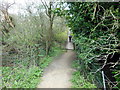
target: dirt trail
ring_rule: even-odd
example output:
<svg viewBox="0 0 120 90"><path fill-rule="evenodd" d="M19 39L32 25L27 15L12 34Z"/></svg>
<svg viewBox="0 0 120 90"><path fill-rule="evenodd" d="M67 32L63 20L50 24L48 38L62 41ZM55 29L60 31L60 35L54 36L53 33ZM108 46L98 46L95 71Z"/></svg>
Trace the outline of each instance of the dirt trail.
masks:
<svg viewBox="0 0 120 90"><path fill-rule="evenodd" d="M71 82L69 81L71 78L73 70L71 67L72 62L75 58L75 53L72 51L73 47L72 43L68 43L66 46L67 49L70 49L68 50L58 58L53 61L44 71L44 73L42 79L42 80L38 86L38 88L70 88L71 84Z"/></svg>

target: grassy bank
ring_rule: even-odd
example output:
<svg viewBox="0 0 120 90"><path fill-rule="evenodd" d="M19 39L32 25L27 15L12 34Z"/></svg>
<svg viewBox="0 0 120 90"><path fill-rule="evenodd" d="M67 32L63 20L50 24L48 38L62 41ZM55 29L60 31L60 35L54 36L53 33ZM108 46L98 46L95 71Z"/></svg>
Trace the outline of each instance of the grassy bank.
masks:
<svg viewBox="0 0 120 90"><path fill-rule="evenodd" d="M52 60L53 60L55 56L60 55L58 54L62 53L62 50L58 47L54 47L51 52L50 55L46 56L39 61L43 61L41 62L39 62L39 66L33 65L32 65L28 67L24 66L26 65L21 65L21 68L19 64L19 67L9 67L11 66L7 67L8 66L4 67L0 68L2 69L2 86L0 87L5 88L36 88L37 85L40 81L40 77L41 77L43 73L43 69L49 65Z"/></svg>
<svg viewBox="0 0 120 90"><path fill-rule="evenodd" d="M95 88L97 87L86 79L85 78L81 73L80 70L81 67L80 64L79 65L77 60L75 60L72 65L73 68L77 70L73 73L71 81L72 83L72 88ZM92 78L92 77L91 76L91 78Z"/></svg>

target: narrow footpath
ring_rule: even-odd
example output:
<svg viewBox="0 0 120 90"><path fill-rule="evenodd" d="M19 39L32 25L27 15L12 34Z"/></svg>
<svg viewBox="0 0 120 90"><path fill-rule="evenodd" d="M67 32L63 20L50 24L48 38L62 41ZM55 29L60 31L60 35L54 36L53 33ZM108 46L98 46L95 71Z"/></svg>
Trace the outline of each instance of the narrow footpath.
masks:
<svg viewBox="0 0 120 90"><path fill-rule="evenodd" d="M44 71L44 73L42 79L42 80L38 86L38 88L69 88L71 87L71 83L70 80L72 75L72 71L73 73L74 69L72 69L71 65L73 60L75 60L75 52L73 50L73 44L69 42L68 42L66 46L67 51L59 57L54 60L53 61Z"/></svg>

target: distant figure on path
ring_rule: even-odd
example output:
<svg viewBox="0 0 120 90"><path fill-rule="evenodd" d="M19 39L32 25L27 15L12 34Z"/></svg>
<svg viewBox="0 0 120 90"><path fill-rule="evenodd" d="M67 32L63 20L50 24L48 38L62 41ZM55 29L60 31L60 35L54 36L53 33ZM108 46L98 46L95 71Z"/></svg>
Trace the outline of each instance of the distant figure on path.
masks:
<svg viewBox="0 0 120 90"><path fill-rule="evenodd" d="M69 37L69 42L71 42L72 38L71 34Z"/></svg>

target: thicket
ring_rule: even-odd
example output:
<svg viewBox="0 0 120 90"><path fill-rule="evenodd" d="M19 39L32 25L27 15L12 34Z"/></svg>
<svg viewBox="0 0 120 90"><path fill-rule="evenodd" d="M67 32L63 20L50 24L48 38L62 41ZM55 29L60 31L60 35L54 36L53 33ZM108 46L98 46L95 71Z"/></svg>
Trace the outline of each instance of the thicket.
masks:
<svg viewBox="0 0 120 90"><path fill-rule="evenodd" d="M105 81L106 87L109 88L119 88L120 86L120 40L120 2L97 2L93 3L89 2L90 3L82 2L69 2L67 3L69 8L68 10L61 11L61 15L65 15L67 22L68 25L73 33L73 42L75 45L75 49L77 52L77 59L79 60L75 61L79 64L76 66L77 70L81 73L76 72L75 76L78 77L77 75L79 74L84 76L87 80L96 85L100 88L103 88L103 84L102 75L101 71L104 71ZM112 73L112 76L114 76L116 80L113 82L109 76L108 78L109 74L105 72L110 71L109 73L113 72ZM78 78L79 80L75 79L74 78L74 82L79 82L74 85L77 87L81 87L80 86L79 84L80 78Z"/></svg>
<svg viewBox="0 0 120 90"><path fill-rule="evenodd" d="M43 68L47 66L51 61L53 59L52 57L57 55L61 52L60 48L63 49L63 45L64 45L67 39L67 28L65 24L64 26L65 20L63 17L59 17L54 14L54 12L53 3L46 4L45 2L42 2L42 4L33 2L27 5L23 8L18 11L20 13L16 14L11 14L10 15L9 10L15 3L1 3L0 10L0 30L2 34L2 38L0 38L0 47L2 47L2 51L1 55L2 59L2 68L1 66L2 72L2 88L35 88L38 82L39 82L39 78L42 74Z"/></svg>

